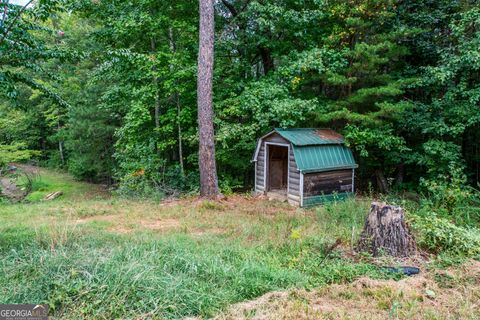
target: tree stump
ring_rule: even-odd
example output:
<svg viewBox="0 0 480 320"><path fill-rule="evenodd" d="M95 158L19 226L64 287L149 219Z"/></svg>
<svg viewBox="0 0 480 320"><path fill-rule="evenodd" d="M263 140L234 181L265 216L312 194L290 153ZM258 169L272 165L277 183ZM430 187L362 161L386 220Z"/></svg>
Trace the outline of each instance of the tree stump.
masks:
<svg viewBox="0 0 480 320"><path fill-rule="evenodd" d="M358 251L369 252L374 256L378 256L384 254L390 255L396 257L406 257L416 253L416 244L415 239L409 228L408 224L405 222L404 211L401 207L392 206L377 202L372 202L369 214L365 222L365 225L356 249Z"/></svg>

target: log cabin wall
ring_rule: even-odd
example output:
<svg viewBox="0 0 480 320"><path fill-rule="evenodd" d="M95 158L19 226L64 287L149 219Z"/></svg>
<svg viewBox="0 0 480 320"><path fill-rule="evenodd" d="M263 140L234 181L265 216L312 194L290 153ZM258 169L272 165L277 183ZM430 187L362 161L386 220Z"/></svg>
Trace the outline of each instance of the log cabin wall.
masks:
<svg viewBox="0 0 480 320"><path fill-rule="evenodd" d="M300 172L298 169L293 152L293 148L291 146L290 148L288 164L289 166L288 185L289 185L287 198L288 202L294 205L300 206L301 200L300 189Z"/></svg>
<svg viewBox="0 0 480 320"><path fill-rule="evenodd" d="M351 168L346 170L340 170L330 171L315 173L308 173L304 174L304 198L315 196L326 195L334 193L338 193L353 192L353 171Z"/></svg>
<svg viewBox="0 0 480 320"><path fill-rule="evenodd" d="M265 185L265 181L264 173L265 167L265 145L264 141L261 141L261 145L260 146L259 151L255 165L255 191L258 193L264 193L266 188Z"/></svg>

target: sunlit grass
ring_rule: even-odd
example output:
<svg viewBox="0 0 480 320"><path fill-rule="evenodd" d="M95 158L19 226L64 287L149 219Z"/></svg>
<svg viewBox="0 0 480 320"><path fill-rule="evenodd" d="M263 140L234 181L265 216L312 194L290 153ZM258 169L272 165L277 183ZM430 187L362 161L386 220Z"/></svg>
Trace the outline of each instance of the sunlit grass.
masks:
<svg viewBox="0 0 480 320"><path fill-rule="evenodd" d="M235 303L255 298L270 291L300 288L312 289L336 283L348 283L364 275L376 278L388 277L371 263L354 261L344 256L341 251L335 251L326 258L324 250L338 240L346 252L357 239L368 210L369 201L349 200L306 210L292 207L285 203L255 199L247 195L233 195L223 202L207 202L192 198L160 203L106 197L97 187L75 181L61 173L44 171L36 183L36 192L63 191L65 196L51 201L35 201L13 204L0 204L0 301L7 303L48 303L56 317L72 319L152 318L179 318L187 316L213 316ZM386 299L382 308L390 307Z"/></svg>

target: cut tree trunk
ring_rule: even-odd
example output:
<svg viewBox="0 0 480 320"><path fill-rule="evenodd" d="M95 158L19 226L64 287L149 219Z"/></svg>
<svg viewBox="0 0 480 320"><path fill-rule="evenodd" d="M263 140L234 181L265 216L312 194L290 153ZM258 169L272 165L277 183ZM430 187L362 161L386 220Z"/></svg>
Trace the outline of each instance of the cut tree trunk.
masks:
<svg viewBox="0 0 480 320"><path fill-rule="evenodd" d="M214 130L213 121L214 116L213 109L213 74L214 52L214 0L200 0L200 26L198 64L197 95L199 136L199 160L200 182L200 196L212 198L219 196L218 183L215 158Z"/></svg>
<svg viewBox="0 0 480 320"><path fill-rule="evenodd" d="M358 244L356 250L360 252L368 252L375 256L383 255L384 254L396 257L407 257L416 254L416 243L413 235L410 230L408 225L405 221L405 215L404 210L400 207L392 206L377 202L372 202L370 211L365 223L364 229L362 233Z"/></svg>

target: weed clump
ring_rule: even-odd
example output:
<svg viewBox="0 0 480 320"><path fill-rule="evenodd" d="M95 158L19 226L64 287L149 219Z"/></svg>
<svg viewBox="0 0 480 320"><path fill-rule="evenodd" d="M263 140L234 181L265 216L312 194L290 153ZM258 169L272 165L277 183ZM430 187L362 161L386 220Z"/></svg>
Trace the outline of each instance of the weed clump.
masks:
<svg viewBox="0 0 480 320"><path fill-rule="evenodd" d="M419 244L425 248L436 253L449 253L455 255L467 257L473 257L480 256L480 230L472 227L460 227L443 218L438 217L432 213L432 215L428 217L414 217L414 226L420 236L419 239Z"/></svg>

